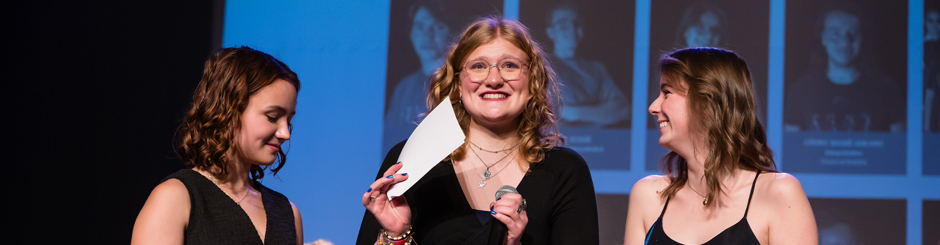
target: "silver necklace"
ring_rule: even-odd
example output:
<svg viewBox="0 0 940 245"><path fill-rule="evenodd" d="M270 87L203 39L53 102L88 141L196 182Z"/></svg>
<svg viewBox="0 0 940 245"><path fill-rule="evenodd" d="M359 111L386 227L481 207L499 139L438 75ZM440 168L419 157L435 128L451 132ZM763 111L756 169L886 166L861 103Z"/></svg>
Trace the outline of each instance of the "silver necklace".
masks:
<svg viewBox="0 0 940 245"><path fill-rule="evenodd" d="M511 151L504 156L502 158L490 165L487 165L474 149L471 147L470 149L486 168L482 175L480 176L483 181L477 185L481 188L486 185L486 181L495 175L490 172L490 167L494 166L511 155L515 151ZM501 168L501 170L497 172L497 174L503 170ZM515 146L511 148L511 149L515 148ZM502 168L505 169L505 166Z"/></svg>
<svg viewBox="0 0 940 245"><path fill-rule="evenodd" d="M481 175L480 177L482 180L483 181L478 184L478 187L483 188L487 183L488 178L494 176L498 175L500 173L513 162L511 158L508 163L507 161L507 164L494 174L493 175L486 178L482 178L485 177ZM515 151L513 151L509 153L510 155Z"/></svg>
<svg viewBox="0 0 940 245"><path fill-rule="evenodd" d="M695 193L700 196L703 197L703 201L702 203L703 205L707 205L708 201L707 197L703 195L698 192L693 188L691 186L687 181L687 186Z"/></svg>
<svg viewBox="0 0 940 245"><path fill-rule="evenodd" d="M498 153L500 152L512 150L520 144L521 144L521 141L517 142L518 143L509 148L507 148L500 150L490 150L484 149L481 147L480 147L471 141L468 140L471 144L472 145L482 151L493 153Z"/></svg>

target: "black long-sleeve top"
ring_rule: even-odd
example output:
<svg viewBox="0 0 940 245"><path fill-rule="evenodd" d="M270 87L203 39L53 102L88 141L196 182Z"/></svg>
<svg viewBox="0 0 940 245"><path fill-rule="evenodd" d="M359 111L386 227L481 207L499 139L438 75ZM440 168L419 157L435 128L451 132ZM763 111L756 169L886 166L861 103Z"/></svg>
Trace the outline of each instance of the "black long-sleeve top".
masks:
<svg viewBox="0 0 940 245"><path fill-rule="evenodd" d="M547 151L544 161L530 165L530 170L518 185L517 189L527 202L528 223L521 239L522 244L599 244L597 210L593 182L587 165L581 156L572 150L562 147L556 147ZM412 211L413 236L417 244L423 245L442 244L499 244L503 241L506 229L498 219L490 219L484 223L481 222L481 212L471 208L460 186L453 166L448 160L438 164L404 194ZM381 228L375 218L369 211L365 212L358 236L357 245L373 245ZM396 162L403 147L403 142L390 149L376 177L380 178L385 171Z"/></svg>

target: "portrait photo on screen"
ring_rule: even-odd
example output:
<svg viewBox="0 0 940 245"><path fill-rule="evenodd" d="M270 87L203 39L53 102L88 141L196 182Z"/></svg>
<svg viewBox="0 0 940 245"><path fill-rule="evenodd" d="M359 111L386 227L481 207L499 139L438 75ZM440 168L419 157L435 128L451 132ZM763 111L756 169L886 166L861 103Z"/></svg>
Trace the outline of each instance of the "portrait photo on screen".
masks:
<svg viewBox="0 0 940 245"><path fill-rule="evenodd" d="M599 229L599 240L601 245L619 245L624 243L624 235L629 199L629 194L596 194Z"/></svg>
<svg viewBox="0 0 940 245"><path fill-rule="evenodd" d="M922 206L922 231L923 244L928 245L940 245L940 222L940 200L924 200Z"/></svg>
<svg viewBox="0 0 940 245"><path fill-rule="evenodd" d="M819 243L821 245L904 244L906 240L906 200L842 199L809 198L812 207L818 229Z"/></svg>
<svg viewBox="0 0 940 245"><path fill-rule="evenodd" d="M564 1L520 0L519 21L529 27L533 36L546 53L560 85L562 106L555 114L560 132L567 137L567 147L572 148L584 157L591 169L629 170L629 160L632 91L635 1L604 0Z"/></svg>
<svg viewBox="0 0 940 245"><path fill-rule="evenodd" d="M784 122L783 169L787 172L877 174L906 174L906 135L907 75L907 2L877 1L873 0L839 1L794 0L786 2L784 90Z"/></svg>
<svg viewBox="0 0 940 245"><path fill-rule="evenodd" d="M940 151L926 149L940 149L940 1L925 1L924 24L924 33L923 58L924 62L923 81L924 91L923 96L924 100L923 105L924 117L923 154L923 175L940 175Z"/></svg>
<svg viewBox="0 0 940 245"><path fill-rule="evenodd" d="M648 97L647 106L660 95L659 57L680 48L695 47L718 47L734 51L747 62L758 103L758 113L762 124L766 126L768 44L769 40L769 1L730 0L702 1L690 0L665 0L651 2L651 8ZM647 113L647 143L646 170L658 171L661 158L670 151L658 144L659 132L655 117Z"/></svg>
<svg viewBox="0 0 940 245"><path fill-rule="evenodd" d="M386 86L386 96L382 151L382 155L396 144L408 138L423 118L423 114L428 112L426 101L430 76L441 67L454 38L471 22L480 16L499 15L503 7L503 1L499 0L466 1L444 0L397 0L391 2L389 28Z"/></svg>

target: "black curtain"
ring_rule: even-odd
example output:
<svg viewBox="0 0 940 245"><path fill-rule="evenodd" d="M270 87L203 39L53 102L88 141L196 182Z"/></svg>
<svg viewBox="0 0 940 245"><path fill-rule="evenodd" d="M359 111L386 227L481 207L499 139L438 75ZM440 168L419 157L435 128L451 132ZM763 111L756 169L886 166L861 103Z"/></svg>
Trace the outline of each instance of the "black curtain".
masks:
<svg viewBox="0 0 940 245"><path fill-rule="evenodd" d="M107 244L128 244L137 214L153 187L165 176L183 167L173 151L173 137L179 122L191 99L192 91L200 79L203 63L211 51L221 46L221 28L224 0L198 1L72 1L11 3L12 20L4 36L6 49L3 87L5 132L11 135L4 144L4 165L12 167L4 201L14 204L5 213L13 216L13 230L7 232L15 243L48 244L52 243Z"/></svg>

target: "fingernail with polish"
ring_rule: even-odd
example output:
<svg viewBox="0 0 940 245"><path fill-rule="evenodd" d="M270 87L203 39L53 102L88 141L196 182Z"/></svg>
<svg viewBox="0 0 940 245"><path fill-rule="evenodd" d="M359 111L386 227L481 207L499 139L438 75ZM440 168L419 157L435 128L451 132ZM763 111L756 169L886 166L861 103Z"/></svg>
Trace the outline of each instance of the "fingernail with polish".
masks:
<svg viewBox="0 0 940 245"><path fill-rule="evenodd" d="M501 197L500 197L495 200L497 201L501 200Z"/></svg>
<svg viewBox="0 0 940 245"><path fill-rule="evenodd" d="M489 212L493 215L494 215L498 214L494 211Z"/></svg>
<svg viewBox="0 0 940 245"><path fill-rule="evenodd" d="M407 176L407 173L403 173L400 175L404 176Z"/></svg>
<svg viewBox="0 0 940 245"><path fill-rule="evenodd" d="M389 179L393 177L393 175L390 175L385 178L389 178Z"/></svg>
<svg viewBox="0 0 940 245"><path fill-rule="evenodd" d="M399 162L395 163L395 165L400 164L401 164L400 160Z"/></svg>
<svg viewBox="0 0 940 245"><path fill-rule="evenodd" d="M372 188L370 188L366 191L369 192L373 191L372 190Z"/></svg>

